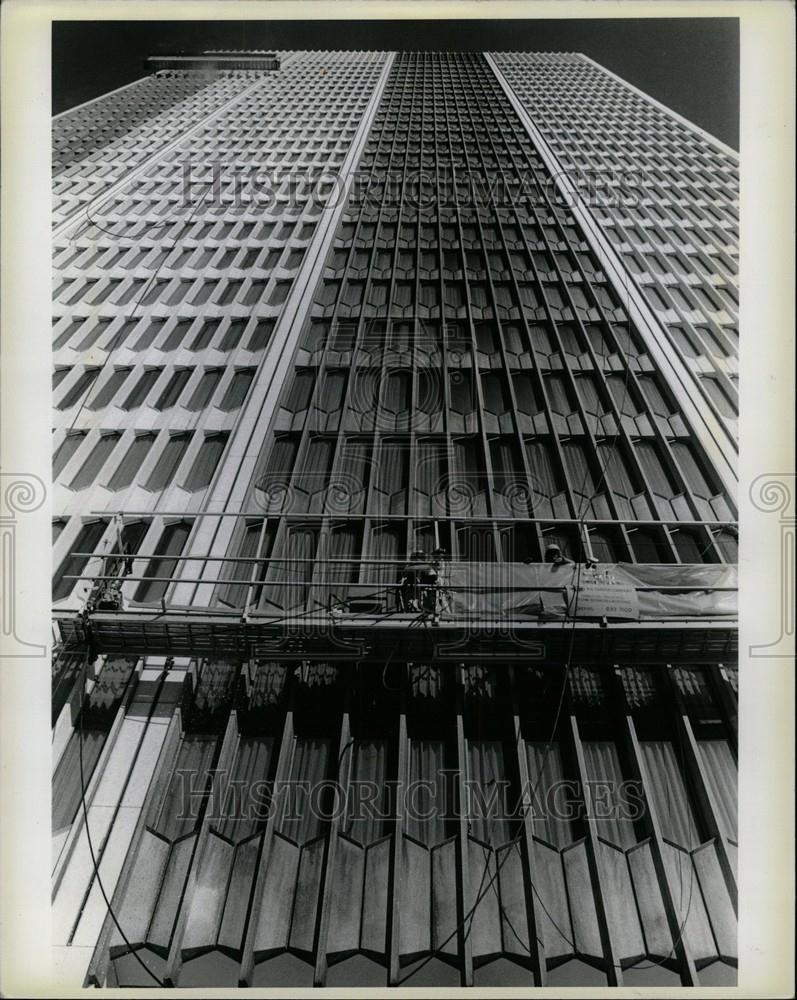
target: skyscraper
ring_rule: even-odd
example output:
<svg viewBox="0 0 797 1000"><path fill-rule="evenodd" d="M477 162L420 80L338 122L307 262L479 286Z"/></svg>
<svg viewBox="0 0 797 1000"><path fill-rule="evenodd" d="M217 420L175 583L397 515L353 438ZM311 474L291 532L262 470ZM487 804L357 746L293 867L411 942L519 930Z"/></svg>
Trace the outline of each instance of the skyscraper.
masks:
<svg viewBox="0 0 797 1000"><path fill-rule="evenodd" d="M531 53L219 52L151 60L149 77L55 119L54 506L53 824L54 924L59 962L77 982L114 985L708 985L735 982L736 834L735 448L737 164L733 153L581 55Z"/></svg>

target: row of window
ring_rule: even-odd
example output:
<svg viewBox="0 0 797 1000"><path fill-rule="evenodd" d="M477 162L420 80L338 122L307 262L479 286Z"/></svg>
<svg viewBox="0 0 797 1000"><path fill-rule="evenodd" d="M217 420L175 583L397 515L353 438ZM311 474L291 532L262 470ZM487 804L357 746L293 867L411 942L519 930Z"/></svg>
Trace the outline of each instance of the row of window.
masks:
<svg viewBox="0 0 797 1000"><path fill-rule="evenodd" d="M82 408L89 411L97 411L113 405L128 411L146 405L160 412L177 406L190 382L193 388L180 405L192 412L203 411L212 405L225 412L237 409L243 404L254 378L255 368L237 368L227 383L227 388L221 399L212 403L217 388L227 370L221 367L209 368L175 368L162 386L156 398L152 392L166 370L162 367L145 367L136 380L130 379L133 367L116 367L102 381L94 395L87 395L104 369L87 367L82 370L56 404L56 409L63 411L82 403ZM55 370L54 387L58 385L73 369L64 368ZM127 385L126 395L122 390Z"/></svg>
<svg viewBox="0 0 797 1000"><path fill-rule="evenodd" d="M192 270L204 272L211 270L245 270L250 273L264 271L270 274L276 267L293 273L300 265L303 255L300 250L289 248L284 252L282 248L270 249L259 246L227 247L223 240L218 247L183 243L171 251L159 244L122 247L105 245L75 246L56 254L53 264L60 273L69 268L84 269L95 265L105 270L117 267L126 272L134 267L175 269L182 273Z"/></svg>
<svg viewBox="0 0 797 1000"><path fill-rule="evenodd" d="M277 307L284 302L294 280L226 278L207 280L193 277L185 279L171 277L159 278L81 278L64 280L56 289L53 297L69 306L78 302L94 306L104 304L123 306L133 302L138 307L158 303L171 306L183 303L194 306L208 304L222 306L234 303L245 306L262 304ZM310 232L296 238L309 239L314 227L310 226Z"/></svg>
<svg viewBox="0 0 797 1000"><path fill-rule="evenodd" d="M112 468L113 462L118 462L103 487L114 492L124 490L135 484L150 492L159 492L177 480L177 474L194 438L194 432L162 433L150 432L134 433L120 461L116 451L124 435L120 432L99 432L91 449L83 457L80 465L66 486L72 491L80 491L94 484L101 471ZM224 451L228 437L227 433L214 432L201 435L199 447L191 449L195 454L194 461L178 485L187 492L195 492L208 486ZM76 454L87 436L87 432L71 432L65 437L53 456L53 475L56 479ZM139 477L146 462L150 472L142 482Z"/></svg>
<svg viewBox="0 0 797 1000"><path fill-rule="evenodd" d="M123 320L112 330L116 317L93 319L77 316L70 317L61 323L56 317L53 350L58 351L66 347L76 351L88 351L96 348L113 352L123 347L127 350L168 352L182 348L193 352L212 350L224 352L238 348L248 327L250 334L243 349L250 352L259 352L267 346L275 325L275 319L256 319L250 327L248 319L230 319L228 323L222 318L171 318L148 315L140 319L135 318Z"/></svg>
<svg viewBox="0 0 797 1000"><path fill-rule="evenodd" d="M605 565L617 562L698 564L737 561L737 538L733 529L665 526L597 526L586 522L585 529L557 520L532 524L519 519L513 524L477 518L465 510L463 520L452 517L419 516L410 521L402 517L342 518L338 508L332 518L281 523L278 518L243 518L233 541L234 560L217 565L220 582L215 600L234 609L253 608L271 612L325 611L330 601L367 600L370 608L384 612L395 610L394 593L402 564L410 551L442 547L455 561L479 563L540 563L549 545L557 544L566 557L578 561L593 557ZM146 554L133 565L133 597L141 602L161 601L177 571L193 525L189 519L167 523L153 539L149 521L131 521L122 532L122 546L127 555ZM122 563L107 564L118 540L107 519L86 520L78 527L53 578L53 600L62 600L72 592L94 552L107 558L103 574L119 575ZM188 477L207 486L225 443L209 437ZM158 475L169 474L181 457L164 451ZM53 522L53 545L60 537L68 522L60 518ZM141 455L128 452L126 476Z"/></svg>
<svg viewBox="0 0 797 1000"><path fill-rule="evenodd" d="M452 435L450 442L442 437L401 438L397 437L331 436L278 433L257 487L289 492L291 510L323 510L338 479L346 486L347 498L334 500L351 511L411 515L462 513L510 516L580 516L586 508L595 519L730 520L732 515L722 494L716 492L688 441L669 441L673 465L656 442L640 439L627 443L598 437L594 445L586 437L528 437L519 442L515 435ZM495 509L489 510L489 482L493 483ZM571 512L567 514L569 492Z"/></svg>

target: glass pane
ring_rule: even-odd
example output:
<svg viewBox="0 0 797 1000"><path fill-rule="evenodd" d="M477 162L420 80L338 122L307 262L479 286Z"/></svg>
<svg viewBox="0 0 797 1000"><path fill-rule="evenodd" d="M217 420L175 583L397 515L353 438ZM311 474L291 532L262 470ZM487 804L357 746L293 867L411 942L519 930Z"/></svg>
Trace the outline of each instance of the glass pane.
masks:
<svg viewBox="0 0 797 1000"><path fill-rule="evenodd" d="M156 434L144 434L136 437L128 449L124 457L109 481L108 488L115 491L125 488L130 485L147 456L156 438Z"/></svg>
<svg viewBox="0 0 797 1000"><path fill-rule="evenodd" d="M122 434L116 434L102 435L69 485L69 489L78 490L83 489L92 483L117 444Z"/></svg>
<svg viewBox="0 0 797 1000"><path fill-rule="evenodd" d="M191 435L183 434L170 438L161 455L146 484L148 490L156 491L165 488L172 480L175 472L188 446Z"/></svg>
<svg viewBox="0 0 797 1000"><path fill-rule="evenodd" d="M55 575L53 581L53 600L56 601L68 596L79 581L72 579L66 579L67 576L77 576L81 575L90 557L71 554L80 552L90 553L94 551L99 543L105 531L107 525L107 521L93 521L83 526L70 548L70 554L65 557Z"/></svg>
<svg viewBox="0 0 797 1000"><path fill-rule="evenodd" d="M143 576L150 578L141 582L136 592L136 600L141 602L160 600L165 593L170 580L153 580L152 577L172 577L178 564L177 560L172 558L154 558L149 561ZM166 527L155 549L154 556L180 556L190 531L190 525L180 522Z"/></svg>

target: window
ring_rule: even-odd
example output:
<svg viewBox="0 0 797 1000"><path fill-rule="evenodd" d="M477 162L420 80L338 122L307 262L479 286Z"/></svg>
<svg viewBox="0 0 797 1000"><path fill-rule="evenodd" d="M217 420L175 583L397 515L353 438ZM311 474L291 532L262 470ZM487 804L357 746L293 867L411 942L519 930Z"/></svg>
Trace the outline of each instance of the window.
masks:
<svg viewBox="0 0 797 1000"><path fill-rule="evenodd" d="M57 410L65 410L76 404L85 394L94 382L99 373L99 368L90 368L83 371L72 386L57 405Z"/></svg>
<svg viewBox="0 0 797 1000"><path fill-rule="evenodd" d="M265 558L271 554L277 527L272 523L267 524L265 528L262 520L247 522L242 538L234 551L237 558L253 559L259 555ZM267 563L242 563L225 563L221 575L224 580L250 580L260 582L266 578ZM242 607L249 596L252 604L258 604L263 588L257 587L251 591L246 583L226 584L220 593L220 602L233 607Z"/></svg>
<svg viewBox="0 0 797 1000"><path fill-rule="evenodd" d="M95 411L108 405L114 397L126 379L132 369L128 367L116 369L95 394L85 408L91 411Z"/></svg>
<svg viewBox="0 0 797 1000"><path fill-rule="evenodd" d="M666 741L640 741L639 745L647 793L658 819L664 837L680 847L691 850L698 846L702 839L691 799L673 743Z"/></svg>
<svg viewBox="0 0 797 1000"><path fill-rule="evenodd" d="M658 495L668 497L673 496L673 491L668 474L663 464L660 456L654 443L646 441L638 441L635 445L637 456L653 491Z"/></svg>
<svg viewBox="0 0 797 1000"><path fill-rule="evenodd" d="M124 525L120 533L117 537L111 549L111 553L128 556L135 555L138 551L151 523L147 521L136 521ZM106 560L105 572L110 575L120 575L124 568L124 559Z"/></svg>
<svg viewBox="0 0 797 1000"><path fill-rule="evenodd" d="M716 406L720 413L729 420L734 420L738 418L738 414L734 404L730 396L720 384L718 380L712 376L705 376L701 378L701 382L710 398Z"/></svg>
<svg viewBox="0 0 797 1000"><path fill-rule="evenodd" d="M145 488L152 491L157 491L166 487L172 480L179 464L188 446L191 434L185 433L172 436L165 446L146 484Z"/></svg>
<svg viewBox="0 0 797 1000"><path fill-rule="evenodd" d="M145 371L142 375L125 401L122 405L123 409L127 410L135 408L139 406L143 403L162 372L163 368L153 368Z"/></svg>
<svg viewBox="0 0 797 1000"><path fill-rule="evenodd" d="M708 482L699 464L694 451L690 444L686 442L678 441L671 443L673 454L681 469L690 490L699 498L708 498L714 495L714 491Z"/></svg>
<svg viewBox="0 0 797 1000"><path fill-rule="evenodd" d="M154 407L158 410L162 410L170 408L176 404L186 384L190 379L193 369L177 369L172 375L169 381L160 396Z"/></svg>
<svg viewBox="0 0 797 1000"><path fill-rule="evenodd" d="M199 411L206 407L209 403L221 378L222 369L217 368L215 369L207 369L202 376L186 406L189 411Z"/></svg>
<svg viewBox="0 0 797 1000"><path fill-rule="evenodd" d="M715 541L725 561L730 563L734 563L738 562L738 538L734 530L727 529L723 529L715 534Z"/></svg>
<svg viewBox="0 0 797 1000"><path fill-rule="evenodd" d="M66 436L56 451L53 458L53 477L55 480L74 454L86 436L87 432L82 431L71 433Z"/></svg>
<svg viewBox="0 0 797 1000"><path fill-rule="evenodd" d="M207 436L201 446L183 486L186 491L193 492L204 488L209 485L225 447L228 438L227 434L215 434Z"/></svg>
<svg viewBox="0 0 797 1000"><path fill-rule="evenodd" d="M166 321L162 319L151 319L134 346L135 351L139 351L150 347L154 341L161 332Z"/></svg>
<svg viewBox="0 0 797 1000"><path fill-rule="evenodd" d="M699 739L697 744L704 770L718 813L718 819L726 837L735 843L737 839L737 797L738 779L737 764L728 741L724 739Z"/></svg>
<svg viewBox="0 0 797 1000"><path fill-rule="evenodd" d="M77 350L83 351L88 350L93 347L100 338L107 330L113 320L107 319L103 319L96 323L89 332L81 341L77 346Z"/></svg>
<svg viewBox="0 0 797 1000"><path fill-rule="evenodd" d="M220 320L209 320L204 323L197 334L190 346L190 350L195 351L205 349L210 343L219 325Z"/></svg>
<svg viewBox="0 0 797 1000"><path fill-rule="evenodd" d="M247 345L248 351L256 351L261 350L267 346L274 329L274 321L270 320L258 322L250 339Z"/></svg>
<svg viewBox="0 0 797 1000"><path fill-rule="evenodd" d="M614 742L584 740L583 747L586 775L588 782L611 789L611 808L605 808L610 803L604 803L601 809L595 804L593 818L599 834L602 838L624 850L638 843L633 820L625 814L620 790L623 786L624 775L617 746Z"/></svg>
<svg viewBox="0 0 797 1000"><path fill-rule="evenodd" d="M120 433L102 435L69 485L70 489L78 491L85 488L92 483L108 458L121 437Z"/></svg>
<svg viewBox="0 0 797 1000"><path fill-rule="evenodd" d="M169 581L152 579L156 577L172 578L178 563L175 557L181 554L190 532L190 525L184 521L168 525L163 532L143 575L148 578L140 583L136 593L135 600L143 602L160 600L166 592Z"/></svg>
<svg viewBox="0 0 797 1000"><path fill-rule="evenodd" d="M648 405L655 414L667 418L672 413L672 409L665 398L656 378L649 375L640 375L638 378L638 383L642 391L642 393Z"/></svg>
<svg viewBox="0 0 797 1000"><path fill-rule="evenodd" d="M245 399L254 376L254 369L241 369L235 373L219 406L223 411L230 411L241 406Z"/></svg>
<svg viewBox="0 0 797 1000"><path fill-rule="evenodd" d="M57 350L61 348L66 344L82 325L86 318L80 317L71 321L53 342L53 349Z"/></svg>
<svg viewBox="0 0 797 1000"><path fill-rule="evenodd" d="M137 435L108 483L108 488L114 491L118 491L130 485L147 456L156 438L156 433Z"/></svg>
<svg viewBox="0 0 797 1000"><path fill-rule="evenodd" d="M217 301L221 305L228 304L234 300L243 283L243 280L232 280L227 282L223 289L223 290Z"/></svg>
<svg viewBox="0 0 797 1000"><path fill-rule="evenodd" d="M563 759L559 744L555 742L546 743L526 741L525 747L529 778L535 796L532 804L532 823L534 835L554 847L561 848L568 846L573 840L572 823L568 818L560 818L553 806L555 789L565 787L566 776Z"/></svg>
<svg viewBox="0 0 797 1000"><path fill-rule="evenodd" d="M233 320L230 324L221 341L219 349L223 351L229 351L235 349L239 344L246 326L246 321L242 320Z"/></svg>
<svg viewBox="0 0 797 1000"><path fill-rule="evenodd" d="M83 525L71 547L70 552L61 563L53 579L53 601L61 600L69 595L78 581L67 577L81 576L90 556L76 553L93 553L102 538L108 523L104 520L96 520Z"/></svg>
<svg viewBox="0 0 797 1000"><path fill-rule="evenodd" d="M193 321L189 319L179 320L168 336L161 348L165 351L176 350L182 343Z"/></svg>

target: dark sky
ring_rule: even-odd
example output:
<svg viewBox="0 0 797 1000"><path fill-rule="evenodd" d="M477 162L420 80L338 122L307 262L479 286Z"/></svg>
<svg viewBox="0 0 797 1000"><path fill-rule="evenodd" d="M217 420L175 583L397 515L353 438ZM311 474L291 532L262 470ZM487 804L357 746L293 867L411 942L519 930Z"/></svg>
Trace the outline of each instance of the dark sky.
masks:
<svg viewBox="0 0 797 1000"><path fill-rule="evenodd" d="M496 50L581 51L738 150L739 58L739 23L737 18L661 19L418 21L107 21L53 22L53 113L57 113L143 76L143 59L150 54L218 48Z"/></svg>

